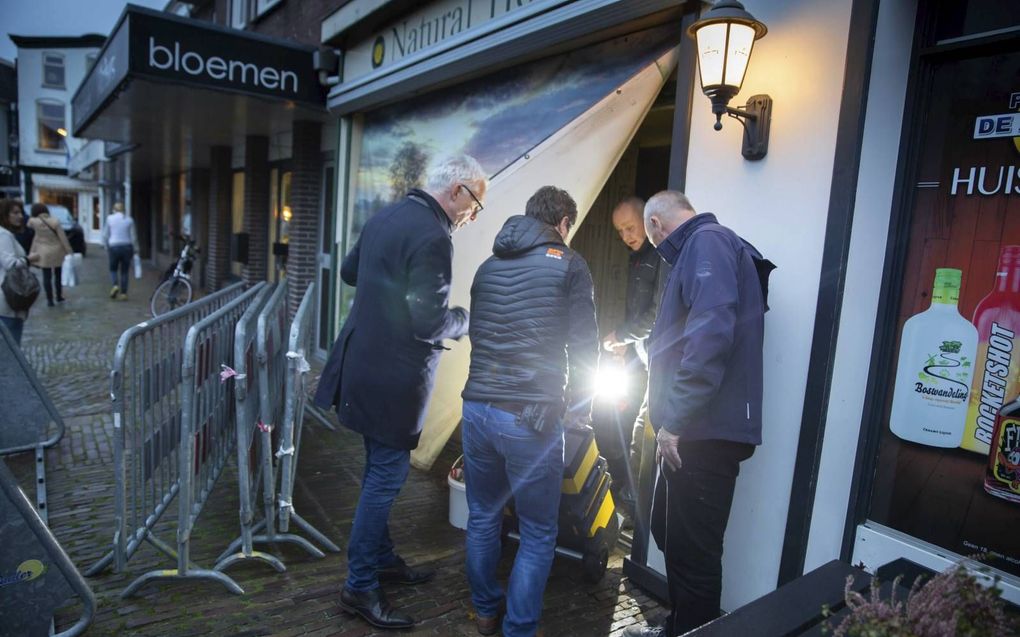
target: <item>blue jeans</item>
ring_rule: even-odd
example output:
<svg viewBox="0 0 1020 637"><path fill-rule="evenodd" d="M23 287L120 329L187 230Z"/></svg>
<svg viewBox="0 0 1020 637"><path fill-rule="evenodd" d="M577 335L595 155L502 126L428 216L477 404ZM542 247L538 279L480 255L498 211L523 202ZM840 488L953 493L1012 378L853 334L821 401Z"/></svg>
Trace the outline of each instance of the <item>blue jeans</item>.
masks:
<svg viewBox="0 0 1020 637"><path fill-rule="evenodd" d="M348 546L348 575L345 586L349 591L362 592L378 588L377 570L391 565L398 561L388 529L388 519L393 502L407 478L410 464L410 451L388 446L364 436L364 443L366 455L361 492L355 514Z"/></svg>
<svg viewBox="0 0 1020 637"><path fill-rule="evenodd" d="M20 347L24 323L24 319L12 317L8 317L0 316L0 321L7 329L11 334L17 344L18 344Z"/></svg>
<svg viewBox="0 0 1020 637"><path fill-rule="evenodd" d="M505 594L496 580L496 570L500 557L503 510L510 498L514 498L521 538L506 592L506 612L502 627L504 637L530 636L535 634L542 611L544 590L552 564L558 529L558 513L563 472L563 435L561 425L540 434L516 424L516 416L485 403L464 401L462 425L466 494L469 511L466 544L466 568L472 595L472 601L479 616L493 617L499 614Z"/></svg>
<svg viewBox="0 0 1020 637"><path fill-rule="evenodd" d="M112 285L119 286L120 292L127 293L129 280L129 271L131 267L134 251L133 245L129 244L119 244L109 246L108 251L108 258L111 281Z"/></svg>

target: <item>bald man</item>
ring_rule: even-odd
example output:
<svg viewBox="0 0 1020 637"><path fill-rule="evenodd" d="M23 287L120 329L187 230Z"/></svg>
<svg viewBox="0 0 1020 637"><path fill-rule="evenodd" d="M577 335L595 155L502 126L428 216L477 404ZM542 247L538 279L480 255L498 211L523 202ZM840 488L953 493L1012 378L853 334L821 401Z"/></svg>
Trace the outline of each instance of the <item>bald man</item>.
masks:
<svg viewBox="0 0 1020 637"><path fill-rule="evenodd" d="M649 339L649 416L657 435L660 474L656 481L651 518L652 534L665 555L667 580L672 611L665 627L634 626L623 633L629 637L678 636L720 616L723 541L740 465L761 442L762 364L764 289L755 261L764 262L759 252L708 213L698 214L683 192L663 191L652 197L643 209L647 237L670 266L658 314Z"/></svg>
<svg viewBox="0 0 1020 637"><path fill-rule="evenodd" d="M607 460L625 510L631 515L637 489L637 477L643 428L647 415L647 358L646 343L656 316L665 276L664 262L646 236L643 221L644 200L637 197L628 197L617 204L612 215L612 222L622 241L631 252L629 256L624 320L602 340L605 351L618 355L627 370L630 385L625 405L610 414L602 413L595 424L599 437L599 448Z"/></svg>

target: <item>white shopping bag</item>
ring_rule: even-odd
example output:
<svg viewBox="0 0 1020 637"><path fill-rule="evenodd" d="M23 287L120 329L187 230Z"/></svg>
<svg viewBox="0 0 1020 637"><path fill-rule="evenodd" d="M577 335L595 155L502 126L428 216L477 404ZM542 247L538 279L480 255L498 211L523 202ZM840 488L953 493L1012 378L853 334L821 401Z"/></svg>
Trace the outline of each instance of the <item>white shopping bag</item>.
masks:
<svg viewBox="0 0 1020 637"><path fill-rule="evenodd" d="M134 279L142 279L142 265L140 255L136 253L133 256L133 263Z"/></svg>
<svg viewBox="0 0 1020 637"><path fill-rule="evenodd" d="M74 269L74 260L72 254L67 254L64 258L61 270L61 286L69 288L77 286L77 278Z"/></svg>

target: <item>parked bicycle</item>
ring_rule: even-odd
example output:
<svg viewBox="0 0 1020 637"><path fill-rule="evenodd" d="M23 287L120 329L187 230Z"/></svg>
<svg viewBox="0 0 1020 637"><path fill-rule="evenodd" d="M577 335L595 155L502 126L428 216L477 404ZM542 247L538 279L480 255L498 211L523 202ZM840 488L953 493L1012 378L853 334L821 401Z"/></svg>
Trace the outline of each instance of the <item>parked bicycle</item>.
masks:
<svg viewBox="0 0 1020 637"><path fill-rule="evenodd" d="M176 263L165 272L161 281L155 290L150 300L150 310L153 317L159 316L191 302L193 298L193 291L190 272L200 251L195 242L189 236L178 236L185 242Z"/></svg>

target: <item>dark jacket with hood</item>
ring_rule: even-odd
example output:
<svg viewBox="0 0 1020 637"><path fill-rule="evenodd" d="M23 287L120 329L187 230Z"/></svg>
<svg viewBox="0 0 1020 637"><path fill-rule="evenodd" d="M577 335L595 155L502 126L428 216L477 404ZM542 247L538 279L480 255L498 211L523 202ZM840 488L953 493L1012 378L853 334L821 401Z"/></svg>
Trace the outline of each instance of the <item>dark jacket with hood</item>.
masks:
<svg viewBox="0 0 1020 637"><path fill-rule="evenodd" d="M599 346L591 275L585 260L565 244L554 227L531 217L513 215L505 224L495 239L492 256L481 265L475 276L471 291L471 371L462 397L468 401L565 404L570 410L569 418L586 416L590 413L592 374L597 365Z"/></svg>
<svg viewBox="0 0 1020 637"><path fill-rule="evenodd" d="M342 260L341 277L346 284L357 287L355 297L348 317L330 353L314 398L315 404L324 408L336 405L340 423L365 436L397 449L414 449L418 443L443 339L458 339L467 332L468 316L464 308L448 308L452 259L451 222L436 200L423 191L413 189L405 199L382 210L369 220L352 251Z"/></svg>
<svg viewBox="0 0 1020 637"><path fill-rule="evenodd" d="M649 340L649 415L655 429L663 427L684 441L723 440L760 445L762 424L764 298L754 259L762 257L754 248L708 213L697 215L680 226L657 247L660 254L671 266L658 315Z"/></svg>

